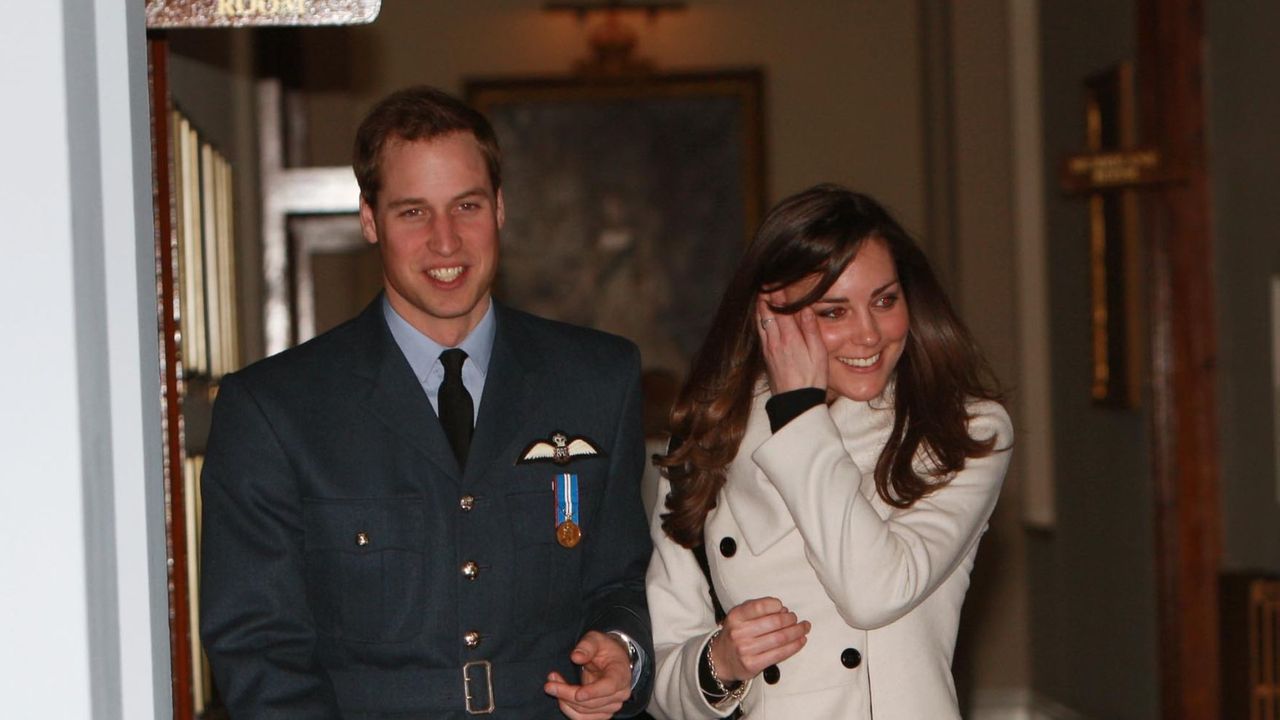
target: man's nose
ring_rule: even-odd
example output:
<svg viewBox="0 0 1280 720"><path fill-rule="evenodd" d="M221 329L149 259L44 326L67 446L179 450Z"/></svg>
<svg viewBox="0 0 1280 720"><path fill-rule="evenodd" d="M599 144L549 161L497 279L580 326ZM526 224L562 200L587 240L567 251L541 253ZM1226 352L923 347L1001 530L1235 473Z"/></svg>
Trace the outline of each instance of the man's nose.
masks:
<svg viewBox="0 0 1280 720"><path fill-rule="evenodd" d="M429 230L428 247L435 254L447 256L453 254L461 247L461 241L457 234L455 226L448 214L444 213L437 216L432 222Z"/></svg>

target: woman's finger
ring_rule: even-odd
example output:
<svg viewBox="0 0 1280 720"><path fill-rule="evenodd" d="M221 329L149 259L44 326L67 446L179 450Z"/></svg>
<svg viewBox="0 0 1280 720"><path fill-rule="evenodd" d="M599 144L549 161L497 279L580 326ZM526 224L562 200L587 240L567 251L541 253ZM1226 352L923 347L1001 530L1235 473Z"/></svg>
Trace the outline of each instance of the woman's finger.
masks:
<svg viewBox="0 0 1280 720"><path fill-rule="evenodd" d="M739 619L731 623L726 619L724 630L732 637L744 639L770 633L787 626L794 625L798 620L795 614L785 609L781 611L746 620Z"/></svg>
<svg viewBox="0 0 1280 720"><path fill-rule="evenodd" d="M789 646L807 637L812 625L807 621L802 621L756 638L750 643L750 647L742 649L739 654L745 661L772 653L779 648Z"/></svg>
<svg viewBox="0 0 1280 720"><path fill-rule="evenodd" d="M803 648L807 642L807 636L803 636L791 642L755 656L750 657L744 664L744 668L752 677L769 666L777 664L793 656Z"/></svg>
<svg viewBox="0 0 1280 720"><path fill-rule="evenodd" d="M803 336L797 322L797 317L794 313L790 315L776 315L775 318L779 340L784 348L791 349L796 347L804 342Z"/></svg>
<svg viewBox="0 0 1280 720"><path fill-rule="evenodd" d="M786 610L777 597L762 597L747 600L732 608L726 616L726 624L733 621L745 621Z"/></svg>
<svg viewBox="0 0 1280 720"><path fill-rule="evenodd" d="M776 647L790 643L801 637L807 635L811 626L808 622L795 622L793 617L792 621L776 629L750 636L743 636L731 639L738 654L744 657L756 655Z"/></svg>
<svg viewBox="0 0 1280 720"><path fill-rule="evenodd" d="M777 339L777 317L770 308L767 300L763 294L759 296L757 306L757 315L759 327L763 339L767 341L772 341Z"/></svg>
<svg viewBox="0 0 1280 720"><path fill-rule="evenodd" d="M816 350L818 355L825 355L825 346L822 342L821 334L818 329L816 313L811 307L805 307L797 315L797 325L806 345L813 355Z"/></svg>

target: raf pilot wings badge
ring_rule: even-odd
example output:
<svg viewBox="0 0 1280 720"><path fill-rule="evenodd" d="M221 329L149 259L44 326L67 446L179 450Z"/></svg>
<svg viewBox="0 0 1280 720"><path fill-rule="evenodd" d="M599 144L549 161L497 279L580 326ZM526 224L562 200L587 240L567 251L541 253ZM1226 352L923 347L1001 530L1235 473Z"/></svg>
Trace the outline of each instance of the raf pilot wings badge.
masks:
<svg viewBox="0 0 1280 720"><path fill-rule="evenodd" d="M603 455L599 448L586 438L580 437L570 438L565 432L557 431L551 434L550 441L541 440L531 443L521 454L517 464L540 462L552 462L558 465L564 465L579 457Z"/></svg>

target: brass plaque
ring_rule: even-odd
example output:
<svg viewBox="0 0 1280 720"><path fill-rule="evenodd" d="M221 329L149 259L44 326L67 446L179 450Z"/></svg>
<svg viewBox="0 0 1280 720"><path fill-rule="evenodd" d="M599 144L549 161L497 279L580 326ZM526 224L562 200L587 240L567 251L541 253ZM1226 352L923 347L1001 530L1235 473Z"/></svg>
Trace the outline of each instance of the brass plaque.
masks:
<svg viewBox="0 0 1280 720"><path fill-rule="evenodd" d="M1065 161L1062 173L1062 186L1065 191L1072 194L1101 192L1111 189L1137 186L1169 181L1170 174L1158 150L1149 148L1101 152L1069 156Z"/></svg>
<svg viewBox="0 0 1280 720"><path fill-rule="evenodd" d="M371 23L380 12L381 0L146 0L147 29L180 28L290 26L351 25Z"/></svg>

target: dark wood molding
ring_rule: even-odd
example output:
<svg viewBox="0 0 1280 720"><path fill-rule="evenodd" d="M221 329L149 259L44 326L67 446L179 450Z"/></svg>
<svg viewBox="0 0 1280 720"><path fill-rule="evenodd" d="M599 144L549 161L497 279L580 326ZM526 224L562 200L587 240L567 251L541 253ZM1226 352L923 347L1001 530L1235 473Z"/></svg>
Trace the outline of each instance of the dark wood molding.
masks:
<svg viewBox="0 0 1280 720"><path fill-rule="evenodd" d="M1222 541L1216 415L1216 346L1208 169L1206 162L1206 108L1203 84L1204 10L1202 0L1139 0L1137 7L1139 99L1143 144L1160 147L1185 174L1182 179L1144 194L1145 230L1151 258L1150 281L1153 464L1158 598L1162 717L1171 720L1210 720L1219 716L1221 689L1219 670L1218 596Z"/></svg>
<svg viewBox="0 0 1280 720"><path fill-rule="evenodd" d="M163 394L164 476L168 573L173 719L190 720L193 714L192 692L191 634L187 577L188 553L186 542L182 425L181 360L176 310L177 270L173 241L172 160L170 130L170 102L167 71L168 43L163 38L149 37L147 45L151 109L154 226L157 263L158 325Z"/></svg>

